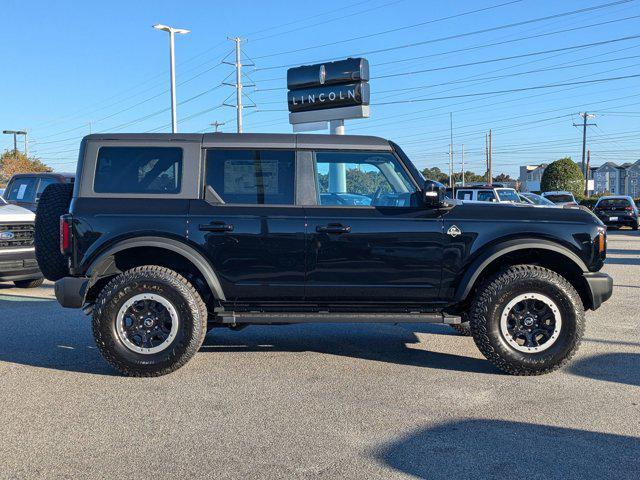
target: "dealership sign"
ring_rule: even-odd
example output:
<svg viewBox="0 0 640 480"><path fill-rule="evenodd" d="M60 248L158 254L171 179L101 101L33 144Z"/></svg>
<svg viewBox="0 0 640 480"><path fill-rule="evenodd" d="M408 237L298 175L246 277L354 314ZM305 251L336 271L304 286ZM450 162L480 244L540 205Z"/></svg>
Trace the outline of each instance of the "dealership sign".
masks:
<svg viewBox="0 0 640 480"><path fill-rule="evenodd" d="M363 58L350 58L346 60L291 68L287 71L288 107L290 114L290 124L300 124L352 118L365 118L369 116L370 91L369 86L369 65L367 60Z"/></svg>

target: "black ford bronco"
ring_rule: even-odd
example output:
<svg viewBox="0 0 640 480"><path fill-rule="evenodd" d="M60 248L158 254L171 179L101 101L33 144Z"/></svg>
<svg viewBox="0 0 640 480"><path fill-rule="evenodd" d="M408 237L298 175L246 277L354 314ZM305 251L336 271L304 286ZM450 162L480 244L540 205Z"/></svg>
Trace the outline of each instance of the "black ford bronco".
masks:
<svg viewBox="0 0 640 480"><path fill-rule="evenodd" d="M38 206L35 237L37 261L46 277L55 281L56 296L62 307L83 308L92 315L95 340L106 361L125 375L150 376L166 374L184 365L197 352L209 328L220 327L240 328L250 324L284 324L304 322L435 322L449 324L470 335L490 363L513 375L534 375L549 372L565 364L577 350L585 326L584 311L597 308L612 295L612 279L601 271L606 255L606 228L593 214L577 209L542 208L523 204L486 204L446 199L443 185L425 179L396 144L380 138L354 135L219 134L91 134L82 141L75 184L54 184L46 188Z"/></svg>

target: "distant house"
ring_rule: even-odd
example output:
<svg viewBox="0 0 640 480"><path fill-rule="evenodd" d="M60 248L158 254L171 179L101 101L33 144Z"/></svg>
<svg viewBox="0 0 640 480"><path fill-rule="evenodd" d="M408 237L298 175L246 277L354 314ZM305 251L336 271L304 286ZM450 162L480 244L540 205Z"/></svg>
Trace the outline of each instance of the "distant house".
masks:
<svg viewBox="0 0 640 480"><path fill-rule="evenodd" d="M520 174L519 178L521 191L526 192L535 192L540 191L540 184L544 171L548 164L541 164L537 165L530 165L520 166Z"/></svg>
<svg viewBox="0 0 640 480"><path fill-rule="evenodd" d="M622 194L620 191L620 170L618 165L612 162L606 162L593 172L594 188L594 192L599 193Z"/></svg>
<svg viewBox="0 0 640 480"><path fill-rule="evenodd" d="M640 198L640 159L626 168L626 194L631 196L635 198Z"/></svg>
<svg viewBox="0 0 640 480"><path fill-rule="evenodd" d="M629 162L619 165L612 162L607 162L593 171L594 189L594 193L608 193L614 195L629 195L636 197L640 197L640 159L634 163Z"/></svg>

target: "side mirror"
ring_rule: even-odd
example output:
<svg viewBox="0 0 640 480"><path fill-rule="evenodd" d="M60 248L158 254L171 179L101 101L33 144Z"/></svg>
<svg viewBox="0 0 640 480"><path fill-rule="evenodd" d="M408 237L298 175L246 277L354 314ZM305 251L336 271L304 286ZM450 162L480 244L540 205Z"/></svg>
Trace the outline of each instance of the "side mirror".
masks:
<svg viewBox="0 0 640 480"><path fill-rule="evenodd" d="M423 187L422 191L422 195L423 201L425 206L429 207L434 208L441 206L444 201L446 194L446 187L442 184L438 182L431 180L426 180Z"/></svg>

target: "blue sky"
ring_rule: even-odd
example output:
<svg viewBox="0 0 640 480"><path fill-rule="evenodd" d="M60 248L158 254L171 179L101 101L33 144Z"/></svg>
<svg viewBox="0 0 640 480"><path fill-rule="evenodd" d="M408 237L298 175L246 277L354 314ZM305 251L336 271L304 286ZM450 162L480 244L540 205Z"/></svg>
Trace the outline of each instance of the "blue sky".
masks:
<svg viewBox="0 0 640 480"><path fill-rule="evenodd" d="M0 56L3 62L0 93L0 128L29 130L31 152L59 171L74 170L79 141L90 129L94 132L170 131L167 34L150 28L155 22L191 29L192 33L176 38L178 102L179 131L188 132L212 131L211 121L225 121L222 131L235 131L235 110L221 105L233 90L221 84L233 68L220 62L234 47L227 37L240 35L248 40L242 47L255 66L245 69L257 88L246 91L258 108L246 109L245 132L291 132L286 109L286 66L363 54L371 62L371 119L347 121L346 133L380 135L394 140L402 146L418 166L448 168L449 112L452 116L456 169L463 143L467 169L484 172L484 133L493 128L494 171L517 175L518 165L546 162L568 155L580 159L582 131L572 126L581 111L595 112L597 126L588 130L593 164L640 160L640 77L592 82L596 80L640 74L640 2L589 1L501 0L442 2L413 0L289 1L159 1L59 2L2 0L3 27L0 33ZM12 137L1 135L0 149L12 148ZM597 6L588 12L566 13Z"/></svg>

